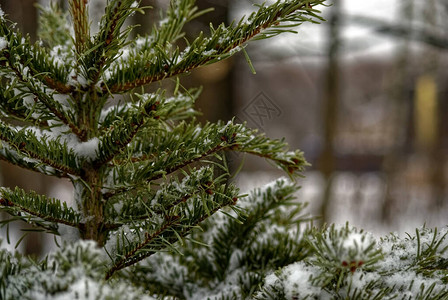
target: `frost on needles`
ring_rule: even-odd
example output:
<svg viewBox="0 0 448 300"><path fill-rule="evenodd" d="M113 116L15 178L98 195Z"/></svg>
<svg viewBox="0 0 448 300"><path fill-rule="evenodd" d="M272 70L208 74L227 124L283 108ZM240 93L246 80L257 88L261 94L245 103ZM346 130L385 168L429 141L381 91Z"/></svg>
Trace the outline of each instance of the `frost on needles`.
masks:
<svg viewBox="0 0 448 300"><path fill-rule="evenodd" d="M131 38L132 27L124 26L126 19L136 13L145 13L139 1L109 0L97 33L91 33L87 0L70 0L69 12L64 12L55 3L40 10L39 41L33 44L0 10L0 141L0 158L25 169L70 180L73 184L75 202L72 207L63 201L19 188L0 188L0 210L9 214L9 219L0 222L4 226L15 221L27 222L40 230L62 237L61 247L38 261L0 249L0 299L124 299L181 299L273 299L338 298L380 299L394 296L421 299L446 298L446 231L417 230L415 235L403 240L393 235L377 243L370 235L350 227L313 230L308 218L302 215L303 205L294 200L295 182L307 163L300 151L291 151L283 140L273 140L254 130L233 121L202 124L196 121L194 103L201 89L184 89L180 77L197 68L223 60L244 49L250 40L269 38L292 30L303 22L322 22L318 9L324 0L278 1L270 5L259 5L251 15L228 25L211 25L210 30L186 41L183 31L184 25L207 11L197 10L193 0L173 0L149 35ZM232 175L224 158L227 151L242 152L267 159L290 176L244 197L229 180ZM161 89L148 94L143 87L165 79L175 82L174 90Z"/></svg>

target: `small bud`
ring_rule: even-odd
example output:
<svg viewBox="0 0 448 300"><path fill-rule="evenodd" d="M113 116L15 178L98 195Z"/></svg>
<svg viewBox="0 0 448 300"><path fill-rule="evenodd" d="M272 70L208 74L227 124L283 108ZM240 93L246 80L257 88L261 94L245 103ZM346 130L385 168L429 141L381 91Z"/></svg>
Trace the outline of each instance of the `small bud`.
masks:
<svg viewBox="0 0 448 300"><path fill-rule="evenodd" d="M3 206L9 206L7 204L7 200L6 200L2 198L0 198L0 205Z"/></svg>
<svg viewBox="0 0 448 300"><path fill-rule="evenodd" d="M287 170L289 174L293 174L296 170L296 168L292 166L289 166L287 169Z"/></svg>

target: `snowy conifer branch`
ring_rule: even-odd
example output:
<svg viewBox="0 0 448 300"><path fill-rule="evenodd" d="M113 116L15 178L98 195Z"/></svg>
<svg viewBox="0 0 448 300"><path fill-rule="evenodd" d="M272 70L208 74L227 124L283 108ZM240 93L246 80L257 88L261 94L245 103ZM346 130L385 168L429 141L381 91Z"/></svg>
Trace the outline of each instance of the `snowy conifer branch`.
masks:
<svg viewBox="0 0 448 300"><path fill-rule="evenodd" d="M72 91L72 87L67 84L67 80L69 72L67 65L61 64L57 62L55 57L50 57L45 48L41 47L38 43L34 44L31 43L29 37L22 37L21 33L13 29L13 25L9 26L4 18L0 18L0 36L4 38L6 43L6 47L0 51L0 64L5 70L9 69L18 75L24 82L26 78L32 78L36 79L50 88L61 93L67 94Z"/></svg>
<svg viewBox="0 0 448 300"><path fill-rule="evenodd" d="M299 215L304 206L294 202L292 194L298 188L284 180L279 180L264 189L255 191L247 198L240 199L238 203L243 211L240 216L233 214L233 219L223 214L216 214L200 225L203 231L194 231L184 245L179 245L179 250L183 255L160 253L154 256L149 260L134 267L131 271L137 276L132 276L133 282L140 286L144 286L150 291L167 296L182 298L188 295L192 298L201 298L200 294L213 295L217 299L250 299L256 286L262 283L263 277L271 272L309 255L309 249L299 233L289 234L285 228L296 228L298 223L307 221ZM285 219L278 217L283 211L283 206L292 207L297 206L292 219ZM163 270L162 274L156 274L154 270ZM179 276L185 279L181 281L175 279ZM200 246L204 244L209 247Z"/></svg>
<svg viewBox="0 0 448 300"><path fill-rule="evenodd" d="M71 128L71 129L75 134L79 135L80 130L76 124L72 115L64 109L63 105L54 99L52 94L47 94L47 92L42 90L38 87L39 83L32 78L28 78L18 75L18 78L22 81L23 85L27 88L34 97L34 101L39 102L46 108L46 111L40 110L44 113L48 114L52 114L56 117L63 123ZM13 67L19 75L20 70L14 68Z"/></svg>
<svg viewBox="0 0 448 300"><path fill-rule="evenodd" d="M130 0L111 0L106 7L106 11L100 23L100 28L98 34L93 39L93 43L90 44L88 49L83 53L82 62L84 69L86 78L90 80L92 86L96 84L104 70L109 66L111 62L115 60L121 48L126 44L126 40L132 28L131 26L122 31L123 24L128 17L138 11L143 12L138 6L140 1Z"/></svg>
<svg viewBox="0 0 448 300"><path fill-rule="evenodd" d="M375 241L372 235L348 226L337 228L331 227L315 235L316 231L309 235L309 240L317 252L301 261L290 265L268 276L260 292L256 294L255 299L304 298L334 298L367 299L445 299L448 295L448 289L446 285L446 270L433 269L434 265L443 266L447 250L446 244L447 228L442 230L423 228L416 229L416 235L408 235L408 238L402 239L392 234L381 239L379 243ZM427 252L432 263L425 265L426 258L419 253Z"/></svg>
<svg viewBox="0 0 448 300"><path fill-rule="evenodd" d="M115 129L120 122L128 122L128 124L135 123L132 119L144 119L145 126L139 129L139 132L146 137L151 131L156 130L155 125L163 127L165 125L159 125L160 121L172 123L178 121L190 118L195 116L196 112L193 107L195 101L198 97L200 93L200 89L191 89L184 94L180 92L168 99L161 90L154 93L139 94L135 93L133 98L137 98L139 100L132 100L132 103L119 104L103 112L102 122L99 131L106 132Z"/></svg>
<svg viewBox="0 0 448 300"><path fill-rule="evenodd" d="M298 150L296 151L288 151L288 145L284 140L273 140L268 138L262 134L258 134L257 130L253 130L237 124L235 130L236 135L232 136L232 146L225 150L229 150L248 153L268 159L274 162L279 167L285 171L291 176L294 177L304 170L304 168L307 164L302 152Z"/></svg>
<svg viewBox="0 0 448 300"><path fill-rule="evenodd" d="M9 123L14 120L15 121L23 122L25 124L29 124L41 127L48 128L48 116L44 116L43 114L37 113L36 103L34 102L32 106L26 104L28 104L25 99L29 99L33 97L25 92L20 92L14 84L6 85L8 84L0 84L0 103L1 113L4 117L4 121Z"/></svg>
<svg viewBox="0 0 448 300"><path fill-rule="evenodd" d="M33 44L8 24L0 9L0 74L3 78L0 85L0 159L45 174L70 178L74 186L76 211L61 201L19 189L0 189L0 211L8 212L11 218L0 222L0 227L20 219L44 230L63 235L65 225L77 229L81 240L74 243L66 243L42 261L31 261L19 255L15 257L0 248L0 299L104 299L119 300L123 298L148 300L161 299L376 299L448 299L448 229L433 230L422 227L405 239L390 235L377 242L373 236L349 226L312 229L302 205L292 197L297 187L290 181L280 180L252 193L246 200L229 181L231 174L224 155L226 151L242 152L268 159L293 178L302 171L306 163L300 151L290 151L284 140L273 140L234 121L199 124L195 118L194 104L200 90L183 90L180 76L172 92L162 88L154 93L136 92L131 89L168 77L184 74L198 67L225 59L245 47L248 41L270 37L294 30L293 26L322 20L314 6L324 0L286 0L261 5L250 16L230 25L211 25L209 34L202 33L190 41L179 43L185 24L209 10L199 11L192 0L172 0L165 16L149 35L128 40L131 27L123 28L127 18L139 9L139 1L109 0L97 35L90 32L86 0L69 0L75 37L67 29L66 15L55 5L42 10L41 42ZM112 94L128 92L126 96L111 99Z"/></svg>
<svg viewBox="0 0 448 300"><path fill-rule="evenodd" d="M313 277L312 282L320 286L338 291L348 276L360 268L367 271L374 269L376 263L383 257L381 251L376 247L376 243L372 237L363 231L359 231L350 227L346 223L346 227L338 229L333 225L329 228L325 228L321 232L315 231L309 241L315 252L313 259L313 265L322 268L322 272L317 276Z"/></svg>
<svg viewBox="0 0 448 300"><path fill-rule="evenodd" d="M110 161L123 151L126 150L125 156L114 160L113 165L126 163L130 160L134 162L136 153L141 157L142 153L141 147L130 145L133 139L136 135L149 137L141 140L147 141L154 130L159 130L158 128L163 121L178 120L192 115L194 111L189 111L192 107L194 101L198 95L186 96L182 94L177 95L167 99L160 91L153 94L134 94L140 100L135 104L127 105L125 108L113 110L106 115L102 124L102 130L106 132L100 137L99 156L95 164L103 164ZM140 145L140 140L135 143Z"/></svg>
<svg viewBox="0 0 448 300"><path fill-rule="evenodd" d="M68 149L66 144L61 142L60 138L54 139L49 138L49 136L34 129L13 129L2 122L0 122L0 140L3 140L15 150L32 159L38 160L44 164L60 171L63 173L77 175L79 174L78 158L73 151Z"/></svg>
<svg viewBox="0 0 448 300"><path fill-rule="evenodd" d="M65 86L65 84L59 81L62 77L66 80L68 73L63 66L54 65L48 61L48 54L37 50L39 46L31 46L28 38L23 41L19 33L13 33L8 31L4 37L7 41L7 47L1 50L0 64L2 69L6 71L9 77L15 74L15 80L10 82L10 88L25 89L31 94L35 102L40 102L44 108L37 106L32 107L40 113L47 116L52 114L65 124L69 126L75 134L79 134L79 130L72 115L64 109L63 105L52 97L56 94L51 90L47 90L41 83L47 84L50 87L65 93L69 92L71 88ZM6 21L0 19L0 29L4 31Z"/></svg>
<svg viewBox="0 0 448 300"><path fill-rule="evenodd" d="M27 192L17 187L13 190L5 188L0 189L0 206L9 214L13 216L13 220L19 219L34 225L47 229L51 229L52 233L58 234L57 228L56 224L62 224L81 229L82 225L80 222L81 216L72 209L68 207L66 203L54 198L51 199L33 192Z"/></svg>
<svg viewBox="0 0 448 300"><path fill-rule="evenodd" d="M139 182L151 182L172 174L196 162L201 161L215 155L220 155L224 151L232 151L245 152L265 158L273 162L293 177L298 175L302 172L306 162L301 151L289 152L284 152L288 145L282 140L272 140L254 130L249 129L242 125L229 122L225 125L221 122L214 124L208 123L201 127L193 123L186 125L184 122L169 130L159 128L157 135L153 135L147 139L138 141L136 145L127 149L123 154L123 158L115 161L113 172L120 175L115 178L125 178L125 182L116 180L112 183L115 188L106 188L103 197L109 198L121 193L132 191L140 186ZM134 152L139 153L137 157L133 156ZM178 138L183 135L183 139Z"/></svg>
<svg viewBox="0 0 448 300"><path fill-rule="evenodd" d="M121 93L143 85L188 72L200 66L216 62L232 55L241 49L247 41L256 37L263 38L271 37L287 31L286 27L295 26L311 19L322 20L310 6L322 4L324 0L302 0L300 1L290 1L278 2L270 6L262 6L257 12L252 14L247 20L243 19L238 22L236 26L232 25L228 27L221 25L217 29L212 28L211 36L207 38L202 34L196 39L182 52L178 49L173 50L159 47L143 48L138 52L130 52L128 59L113 69L110 78L104 84L103 91L109 91L113 93Z"/></svg>
<svg viewBox="0 0 448 300"><path fill-rule="evenodd" d="M165 14L165 18L159 23L159 27L154 26L151 36L151 44L141 50L152 48L157 45L162 45L162 47L169 47L185 35L182 31L185 24L205 13L211 10L198 11L195 5L195 0L188 0L184 1L171 1L170 5Z"/></svg>
<svg viewBox="0 0 448 300"><path fill-rule="evenodd" d="M184 237L189 234L192 229L222 208L235 203L237 194L237 190L224 184L218 186L218 182L214 182L215 188L204 190L200 196L190 199L189 203L180 203L185 207L175 210L178 213L174 215L167 214L160 220L152 220L141 225L133 230L133 232L125 232L121 233L121 245L119 240L117 240L117 260L114 261L113 265L106 274L106 279L110 278L114 273L126 267L133 265L142 260L165 248L169 248L174 249L174 242L181 242ZM136 242L133 242L125 235L131 233L134 235L139 235L142 228L144 231L144 238L140 239Z"/></svg>
<svg viewBox="0 0 448 300"><path fill-rule="evenodd" d="M92 241L80 241L73 244L64 243L53 253L38 263L26 258L10 254L4 248L0 249L0 258L2 262L2 277L6 281L0 281L0 298L5 300L20 299L39 299L54 300L58 297L69 299L85 299L89 297L96 299L121 300L125 294L127 299L144 300L154 300L156 299L146 295L144 291L134 289L124 282L105 282L103 278L103 255Z"/></svg>
<svg viewBox="0 0 448 300"><path fill-rule="evenodd" d="M183 175L185 176L181 181L176 177L171 178L168 183L161 183L158 189L150 189L146 187L138 190L133 195L134 201L129 201L127 195L121 195L108 201L108 205L105 209L110 209L109 216L115 220L122 223L128 223L134 220L142 220L149 219L169 213L176 207L182 203L186 203L193 197L197 196L205 190L212 192L212 188L214 179L213 167L204 167L199 170L193 169ZM119 209L116 208L118 204Z"/></svg>
<svg viewBox="0 0 448 300"><path fill-rule="evenodd" d="M22 168L41 173L47 175L59 177L68 177L68 174L66 173L48 166L37 160L31 159L18 151L13 149L7 144L2 143L0 150L0 159L8 162L18 166Z"/></svg>

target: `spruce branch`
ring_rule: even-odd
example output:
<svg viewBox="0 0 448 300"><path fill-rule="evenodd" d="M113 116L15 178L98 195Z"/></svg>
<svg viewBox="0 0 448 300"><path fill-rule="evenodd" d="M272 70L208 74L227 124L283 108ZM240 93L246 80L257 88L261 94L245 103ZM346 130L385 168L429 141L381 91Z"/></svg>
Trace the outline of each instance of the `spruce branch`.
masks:
<svg viewBox="0 0 448 300"><path fill-rule="evenodd" d="M176 100L166 99L162 93L159 91L153 94L142 94L144 95L134 94L141 100L135 105L129 105L124 109L118 111L114 110L107 114L102 125L104 133L100 139L99 151L98 159L93 163L99 165L104 164L112 160L116 156L126 149L142 128L145 127L147 131L152 131L161 122L174 117L178 118L182 111L191 107L194 99L187 99L184 97L177 97ZM147 134L146 130L145 133L140 133L141 137Z"/></svg>
<svg viewBox="0 0 448 300"><path fill-rule="evenodd" d="M0 150L0 159L18 166L22 168L26 169L43 174L51 176L55 176L60 178L64 177L65 178L69 178L69 174L48 166L44 164L40 161L34 159L30 159L29 157L18 151L10 147L12 146L2 144Z"/></svg>
<svg viewBox="0 0 448 300"><path fill-rule="evenodd" d="M215 214L200 225L202 230L196 230L191 233L184 245L178 245L177 251L181 253L161 253L135 266L129 271L134 275L130 277L134 284L145 287L148 291L168 297L182 298L187 297L200 298L199 294L212 295L217 299L250 299L267 274L296 261L302 260L310 254L310 248L302 236L309 232L305 230L301 233L292 234L288 232L291 228L295 228L300 224L308 222L308 218L300 216L304 206L296 202L292 194L298 189L292 182L284 179L280 179L264 188L255 190L247 197L238 200L238 212L228 211L224 214ZM285 219L281 216L289 210L291 219ZM180 282L177 278L184 278Z"/></svg>
<svg viewBox="0 0 448 300"><path fill-rule="evenodd" d="M167 215L162 219L160 224L154 224L156 220L141 225L147 226L143 239L138 239L137 242L133 242L122 233L121 234L122 246L118 242L120 239L117 238L117 260L113 264L106 274L106 279L108 279L116 272L126 267L133 265L159 251L167 247L173 249L173 244L188 235L190 231L207 218L215 213L224 207L235 203L237 190L226 185L216 186L216 190L205 191L191 203L186 203L183 209L178 210L178 215ZM140 227L134 229L134 235L138 235Z"/></svg>
<svg viewBox="0 0 448 300"><path fill-rule="evenodd" d="M172 50L161 47L142 48L138 51L131 51L127 60L123 60L117 66L112 69L111 74L102 85L103 92L122 93L143 85L181 74L187 73L196 68L204 65L214 63L220 60L227 58L242 49L246 42L257 37L259 39L272 37L286 31L291 27L296 26L306 21L316 21L323 20L311 6L322 4L323 0L303 0L299 1L291 1L277 2L269 6L262 6L246 20L242 18L234 27L234 23L228 27L221 25L216 28L211 28L211 36L207 38L202 34L197 38L182 52L178 49ZM149 42L144 45L151 45Z"/></svg>
<svg viewBox="0 0 448 300"><path fill-rule="evenodd" d="M315 230L308 240L315 252L312 264L322 269L319 275L313 278L313 283L332 290L338 291L345 283L347 276L360 269L370 271L374 269L376 264L383 258L382 251L376 247L376 243L372 236L362 230L359 231L355 228L350 228L347 223L346 226L338 229L335 225L319 230Z"/></svg>
<svg viewBox="0 0 448 300"><path fill-rule="evenodd" d="M300 151L284 153L288 146L283 140L272 140L254 130L249 129L241 124L235 124L230 121L226 124L219 122L214 124L208 123L201 127L193 123L188 125L181 123L177 126L169 130L159 129L159 133L144 140L139 140L135 146L130 148L123 154L124 158L116 161L112 172L116 174L115 178L125 178L127 181L113 181L114 188L106 188L103 195L106 199L122 193L129 192L140 186L139 182L152 182L176 172L191 164L204 160L213 155L218 155L223 151L232 151L245 152L266 158L284 170L292 177L300 175L307 163ZM139 157L134 157L134 152L139 153ZM179 136L184 137L179 140Z"/></svg>
<svg viewBox="0 0 448 300"><path fill-rule="evenodd" d="M48 112L52 114L56 117L63 123L71 128L71 129L75 134L79 135L80 130L74 121L74 117L70 113L65 110L62 104L57 101L51 96L49 95L39 87L39 83L35 81L32 77L23 76L21 73L24 69L21 70L17 68L13 67L12 69L16 72L18 78L34 97L34 101L42 103L46 110L48 115ZM42 110L44 113L46 112Z"/></svg>
<svg viewBox="0 0 448 300"><path fill-rule="evenodd" d="M315 252L304 260L287 266L278 270L267 278L260 292L256 294L255 299L303 298L368 299L444 299L448 296L447 279L447 270L443 267L446 263L446 243L447 229L439 230L422 227L416 230L416 233L403 239L393 234L381 238L380 243L376 244L372 235L347 225L339 228L332 226L323 230L314 229L305 237L310 243ZM443 269L431 270L436 265Z"/></svg>
<svg viewBox="0 0 448 300"><path fill-rule="evenodd" d="M0 36L6 40L6 47L0 51L0 64L3 69L9 69L23 80L26 76L36 79L50 88L60 93L65 94L69 93L74 89L67 83L69 75L68 65L59 63L55 57L49 55L46 49L39 45L38 43L32 44L30 40L29 36L23 37L21 33L13 29L13 25L8 25L4 18L0 18Z"/></svg>
<svg viewBox="0 0 448 300"><path fill-rule="evenodd" d="M29 158L35 159L52 168L66 174L79 175L79 170L78 159L73 150L69 150L66 143L62 143L60 137L53 139L44 133L42 133L36 129L13 129L0 121L0 140L5 142L18 152ZM39 138L38 135L42 135Z"/></svg>
<svg viewBox="0 0 448 300"><path fill-rule="evenodd" d="M197 251L197 246L191 243L184 253L185 257L191 257L186 260L181 259L193 273L197 272L205 282L210 278L215 278L219 281L224 281L229 273L232 253L236 251L242 251L239 264L246 267L246 272L256 271L261 272L268 272L280 266L284 266L296 261L302 260L310 254L310 250L305 241L301 240L298 235L286 234L286 230L296 229L299 224L308 220L299 214L305 208L302 204L296 203L292 193L297 192L297 187L283 179L279 179L266 188L253 191L248 198L240 199L239 206L241 210L240 215L233 214L234 218L223 215L214 217L202 227L205 233L196 233L191 237L211 247L207 249L208 255L201 251ZM288 218L280 216L286 206L289 211ZM267 235L272 234L274 238L262 237L263 232ZM202 267L194 272L198 265ZM221 224L217 228L215 224ZM211 255L213 259L209 260ZM272 229L271 233L268 228Z"/></svg>
<svg viewBox="0 0 448 300"><path fill-rule="evenodd" d="M109 0L97 34L91 34L86 0L70 0L70 13L73 21L74 37L64 30L66 16L55 6L41 12L47 21L42 22L43 44L34 44L7 25L0 12L0 71L5 79L0 88L0 107L2 111L0 126L0 157L20 166L47 174L71 178L75 188L75 198L79 212L68 207L61 201L21 190L0 189L0 209L9 212L15 220L27 220L57 234L58 224L77 228L82 239L92 239L107 252L111 259L109 263L100 262L85 251L88 247L81 243L74 249L60 251L55 258L64 268L93 259L92 265L101 265L103 269L88 274L101 282L97 289L101 295L112 277L124 275L123 269L137 264L154 254L169 250L176 252L193 242L187 239L198 226L208 227L205 221L227 206L234 212L222 211L235 221L217 233L211 228L213 254L218 264L209 263L203 273L225 280L231 277L238 281L260 285L262 280L256 270L261 269L263 274L297 260L301 260L311 248L296 229L293 234L288 231L305 219L296 216L302 207L289 202L286 189L284 194L268 193L267 207L258 202L246 207L247 225L242 224L242 208L234 206L240 196L238 189L228 182L231 175L224 155L226 151L244 152L268 159L293 177L300 174L306 163L300 151L289 151L284 140L273 140L234 121L198 125L193 106L200 90L185 90L178 80L172 95L162 90L152 93L135 93L132 89L161 79L186 73L198 67L224 59L244 48L249 40L274 36L304 22L321 20L311 6L324 0L279 1L269 6L263 5L252 15L230 25L211 26L209 35L202 33L194 40L179 44L185 24L209 10L199 11L192 0L172 0L165 17L149 36L128 40L132 26L124 28L126 19L136 12L143 12L138 0ZM45 295L54 295L62 288L45 286ZM230 268L237 265L249 271L238 275ZM120 100L110 98L113 94L130 92ZM247 246L241 258L231 253ZM242 289L243 295L248 297L253 291ZM289 210L280 209L280 204L289 205ZM207 239L196 238L199 244L204 244ZM33 291L27 280L25 291ZM59 264L53 264L53 273L59 269ZM208 284L210 278L197 277ZM41 271L51 265L43 262ZM233 237L231 230L239 230ZM25 127L29 123L37 127ZM259 234L271 230L264 236Z"/></svg>
<svg viewBox="0 0 448 300"><path fill-rule="evenodd" d="M56 94L54 91L49 91L42 86L42 82L48 84L48 78L52 83L59 82L56 78L44 74L57 74L54 69L58 69L56 65L53 69L47 64L46 65L48 54L36 51L36 56L28 54L28 47L31 47L28 40L23 41L18 34L9 33L11 38L9 39L7 48L0 51L2 55L0 58L2 68L10 71L17 79L11 82L12 87L25 88L34 97L34 101L40 102L44 108L38 110L45 115L54 115L62 122L70 127L75 134L79 135L80 131L75 122L72 114L63 107L63 105L54 98ZM44 73L37 73L40 67L47 69ZM64 93L71 91L70 87L63 88ZM61 88L52 84L50 87L61 90ZM68 74L63 74L62 77L67 78ZM6 21L0 20L0 25Z"/></svg>
<svg viewBox="0 0 448 300"><path fill-rule="evenodd" d="M214 179L213 167L208 166L198 169L194 168L184 172L182 180L177 177L172 177L168 182L155 185L159 188L143 188L133 193L132 197L133 201L129 200L129 195L121 195L109 200L106 207L108 217L122 224L131 223L134 221L145 220L162 217L168 215L177 214L177 210L182 209L182 204L189 203L192 198L200 197L204 191L209 195L214 193L213 188L220 183L220 179ZM119 209L116 208L118 204Z"/></svg>
<svg viewBox="0 0 448 300"><path fill-rule="evenodd" d="M111 0L108 4L104 15L100 22L100 28L98 34L93 39L93 43L90 43L82 54L82 62L86 78L90 81L92 87L97 83L104 70L116 59L120 52L119 51L125 44L129 34L133 27L129 27L122 31L122 27L126 19L137 11L143 13L143 10L138 8L140 1L130 0Z"/></svg>
<svg viewBox="0 0 448 300"><path fill-rule="evenodd" d="M153 48L157 45L161 45L163 47L169 47L185 35L182 31L185 25L186 24L196 18L210 11L211 9L199 11L195 4L195 0L177 1L171 1L169 7L165 13L165 18L159 23L159 27L154 26L151 36L150 44L146 45L144 49L149 48Z"/></svg>
<svg viewBox="0 0 448 300"><path fill-rule="evenodd" d="M134 55L144 57L145 63L141 66L147 66L149 61L153 60L149 54L154 51L160 51L160 53L168 52L172 49L172 45L178 40L184 36L182 30L185 24L211 10L211 9L200 11L194 6L195 0L190 0L182 1L176 0L171 2L165 14L165 18L159 23L159 27L154 26L150 36L144 37L140 37L133 41L128 47L127 51L122 50L120 59L114 62L106 72L102 83L103 93L106 90L111 93L115 92L109 89L108 80L119 69L127 66L128 56L123 54L130 51ZM139 62L135 61L134 63L130 63L131 68L137 68ZM163 68L166 69L167 65L163 65Z"/></svg>
<svg viewBox="0 0 448 300"><path fill-rule="evenodd" d="M147 125L139 130L143 136L149 136L150 131L154 130L154 126L156 122L150 121L154 119L160 123L160 121L172 123L176 121L184 120L193 117L198 113L193 108L195 100L199 97L200 89L192 89L182 93L176 93L174 96L167 98L164 91L159 90L154 93L149 93L141 94L135 93L131 103L118 104L102 112L101 121L100 132L106 132L115 129L117 122L122 122L127 119L140 119L143 117L147 117Z"/></svg>
<svg viewBox="0 0 448 300"><path fill-rule="evenodd" d="M17 187L13 190L5 188L0 189L0 207L9 214L13 216L13 220L21 220L34 225L45 228L55 234L58 234L56 224L62 224L80 229L83 226L80 221L82 216L71 208L66 205L66 203L54 198L49 198L32 191L28 193ZM7 220L9 223L11 220Z"/></svg>
<svg viewBox="0 0 448 300"><path fill-rule="evenodd" d="M221 135L213 132L213 127L217 130L219 126L205 125L206 131L196 136L195 131L201 127L189 126L182 122L180 125L175 127L172 132L168 131L160 130L160 134L151 136L155 140L139 141L136 148L144 153L143 156L136 157L130 160L127 160L125 164L115 166L112 171L120 175L116 178L126 178L126 182L121 182L115 181L112 186L119 187L108 190L104 195L105 198L109 198L118 194L131 191L140 186L139 182L152 182L180 170L185 167L212 155L220 152L224 148L221 144L225 143L220 139ZM213 140L207 134L213 134L219 136ZM210 138L209 143L203 143L205 137ZM178 137L182 134L186 140L180 140ZM157 145L156 149L150 145Z"/></svg>
<svg viewBox="0 0 448 300"><path fill-rule="evenodd" d="M27 92L21 92L16 84L4 85L0 83L0 106L1 110L0 114L3 116L3 120L10 123L19 121L23 124L29 124L45 128L49 127L48 123L49 117L37 112L37 103L32 100L33 97ZM33 102L30 106L30 100Z"/></svg>
<svg viewBox="0 0 448 300"><path fill-rule="evenodd" d="M448 251L448 246L446 243L448 235L448 232L444 232L437 229L431 229L424 227L415 230L415 236L408 235L407 241L415 245L415 253L411 254L414 261L409 267L409 269L414 269L417 273L421 273L426 277L431 277L437 274L444 273L443 281L448 282L448 272L446 271L448 266L448 259L444 258L442 254Z"/></svg>

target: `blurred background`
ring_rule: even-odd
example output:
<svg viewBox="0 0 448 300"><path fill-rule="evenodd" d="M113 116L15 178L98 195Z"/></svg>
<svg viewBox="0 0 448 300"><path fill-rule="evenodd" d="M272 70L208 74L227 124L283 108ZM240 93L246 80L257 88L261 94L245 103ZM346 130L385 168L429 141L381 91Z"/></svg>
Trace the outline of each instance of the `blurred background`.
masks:
<svg viewBox="0 0 448 300"><path fill-rule="evenodd" d="M448 55L448 0L328 0L329 7L319 7L327 21L321 25L305 24L297 29L298 34L285 34L271 40L252 42L247 49L257 73L253 75L242 53L216 64L198 69L182 79L185 86L203 86L203 93L196 106L203 112L202 120L227 120L235 116L237 120L266 133L271 138L286 138L292 149L302 149L311 165L300 182L302 187L297 194L298 201L309 202L308 213L319 218L318 223L350 223L379 235L391 232L409 232L420 226L445 226L448 222L447 176L448 120ZM72 199L71 183L62 180L45 177L1 162L1 185L12 187L16 185L68 201ZM196 0L199 8L215 7L214 11L191 23L186 29L187 35L192 37L201 31L207 32L210 22L227 24L255 10L254 4L262 1L238 0ZM244 167L235 179L244 192L284 175L262 160L237 154L229 154L229 159L235 167L244 159ZM0 0L0 5L10 19L18 23L18 28L36 38L38 12L32 0ZM142 24L134 33L143 34L158 22L159 12L170 3L166 0L144 0L141 4L153 6L145 15L135 15L132 22ZM17 249L24 253L38 254L52 246L46 235L31 233ZM95 18L102 13L105 0L91 0L91 16ZM12 249L20 236L19 228L10 227L11 245L1 245ZM67 2L60 0L60 5L67 8ZM6 234L3 228L1 236Z"/></svg>

